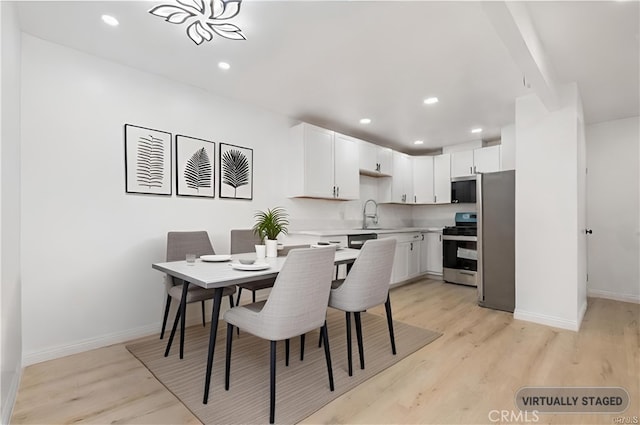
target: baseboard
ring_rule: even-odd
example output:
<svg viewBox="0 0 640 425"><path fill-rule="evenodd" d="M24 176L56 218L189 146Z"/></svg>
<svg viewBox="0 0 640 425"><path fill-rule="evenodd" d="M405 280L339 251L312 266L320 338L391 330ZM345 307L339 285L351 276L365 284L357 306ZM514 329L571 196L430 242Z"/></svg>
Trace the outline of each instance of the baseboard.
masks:
<svg viewBox="0 0 640 425"><path fill-rule="evenodd" d="M581 320L581 316L579 321L573 321L558 317L524 311L516 308L514 312L514 319L537 323L548 326L564 329L575 331L579 330ZM586 312L586 303L584 306Z"/></svg>
<svg viewBox="0 0 640 425"><path fill-rule="evenodd" d="M13 378L6 397L5 406L3 406L2 411L1 424L10 424L10 422L17 395L22 375L22 366L18 365Z"/></svg>
<svg viewBox="0 0 640 425"><path fill-rule="evenodd" d="M621 294L608 291L593 289L588 289L587 293L589 297L593 297L625 302L640 304L640 295L626 294Z"/></svg>
<svg viewBox="0 0 640 425"><path fill-rule="evenodd" d="M578 319L577 324L578 330L580 329L581 325L582 322L586 313L587 309L588 302L586 298L585 299L578 313Z"/></svg>
<svg viewBox="0 0 640 425"><path fill-rule="evenodd" d="M160 326L157 324L152 324L120 332L113 333L90 338L69 344L61 345L52 347L42 350L23 354L23 363L25 367L34 364L82 352L115 344L150 335L155 333L159 333Z"/></svg>

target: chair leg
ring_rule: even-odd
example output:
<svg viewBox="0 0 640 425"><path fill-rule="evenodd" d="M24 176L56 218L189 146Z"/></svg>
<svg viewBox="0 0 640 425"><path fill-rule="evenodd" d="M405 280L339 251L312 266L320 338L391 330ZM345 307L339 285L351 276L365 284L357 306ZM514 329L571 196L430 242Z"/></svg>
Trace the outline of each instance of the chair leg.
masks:
<svg viewBox="0 0 640 425"><path fill-rule="evenodd" d="M240 303L241 295L243 287L242 289L242 287L238 287L238 295L236 301L236 305L238 305L239 307Z"/></svg>
<svg viewBox="0 0 640 425"><path fill-rule="evenodd" d="M354 312L354 315L356 327L356 333L358 345L359 354L360 362L360 368L363 369L365 368L363 345L362 331L361 320L360 312Z"/></svg>
<svg viewBox="0 0 640 425"><path fill-rule="evenodd" d="M252 302L255 303L256 301L256 291L254 291L256 290L252 291Z"/></svg>
<svg viewBox="0 0 640 425"><path fill-rule="evenodd" d="M321 330L321 335L323 335L325 351L325 355L329 380L330 388L331 391L334 391L334 383L333 379L332 366L330 354L328 335L326 320Z"/></svg>
<svg viewBox="0 0 640 425"><path fill-rule="evenodd" d="M275 412L276 380L276 341L271 341L270 358L270 424L274 423Z"/></svg>
<svg viewBox="0 0 640 425"><path fill-rule="evenodd" d="M302 334L300 337L300 361L303 361L304 359L305 340L305 334Z"/></svg>
<svg viewBox="0 0 640 425"><path fill-rule="evenodd" d="M202 323L203 327L206 327L205 318L205 300L202 300L201 303L202 319Z"/></svg>
<svg viewBox="0 0 640 425"><path fill-rule="evenodd" d="M225 370L225 390L229 391L230 379L230 369L231 355L233 335L233 325L229 324L227 326L226 355Z"/></svg>
<svg viewBox="0 0 640 425"><path fill-rule="evenodd" d="M347 344L348 366L348 376L352 376L353 372L352 371L352 356L351 333L351 322L350 318L351 318L350 312L346 312L346 326Z"/></svg>
<svg viewBox="0 0 640 425"><path fill-rule="evenodd" d="M322 332L320 332L319 335L318 344L318 348L322 347L322 338L323 340Z"/></svg>
<svg viewBox="0 0 640 425"><path fill-rule="evenodd" d="M289 366L290 347L290 339L286 339L285 342L285 366Z"/></svg>
<svg viewBox="0 0 640 425"><path fill-rule="evenodd" d="M227 297L229 297L230 308L233 308L235 306L234 303L233 295L231 294Z"/></svg>
<svg viewBox="0 0 640 425"><path fill-rule="evenodd" d="M170 295L167 294L167 299L164 312L163 318L163 322L161 332L160 339L164 339L163 338L165 331L166 325L168 318L171 303L172 299Z"/></svg>
<svg viewBox="0 0 640 425"><path fill-rule="evenodd" d="M389 332L393 355L396 355L396 350L394 333L391 307L389 294L385 303L385 307Z"/></svg>

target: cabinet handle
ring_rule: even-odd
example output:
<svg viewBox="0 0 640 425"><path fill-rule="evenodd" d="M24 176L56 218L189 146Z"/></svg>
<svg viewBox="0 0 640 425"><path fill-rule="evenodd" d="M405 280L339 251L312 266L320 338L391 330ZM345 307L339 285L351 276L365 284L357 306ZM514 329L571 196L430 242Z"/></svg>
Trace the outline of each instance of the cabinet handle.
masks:
<svg viewBox="0 0 640 425"><path fill-rule="evenodd" d="M437 195L434 195L434 203L437 203Z"/></svg>
<svg viewBox="0 0 640 425"><path fill-rule="evenodd" d="M336 186L333 186L333 197L336 197Z"/></svg>
<svg viewBox="0 0 640 425"><path fill-rule="evenodd" d="M339 197L339 187L338 185L336 192L336 197Z"/></svg>
<svg viewBox="0 0 640 425"><path fill-rule="evenodd" d="M424 241L424 234L422 234L422 236L421 240Z"/></svg>
<svg viewBox="0 0 640 425"><path fill-rule="evenodd" d="M473 169L473 173L476 174L477 172L476 171L476 167L474 164Z"/></svg>
<svg viewBox="0 0 640 425"><path fill-rule="evenodd" d="M417 197L418 196L414 195L414 203L417 203Z"/></svg>
<svg viewBox="0 0 640 425"><path fill-rule="evenodd" d="M410 245L410 250L413 251L413 242L411 242Z"/></svg>
<svg viewBox="0 0 640 425"><path fill-rule="evenodd" d="M470 166L470 174L473 174L473 167Z"/></svg>
<svg viewBox="0 0 640 425"><path fill-rule="evenodd" d="M442 236L440 233L439 238L439 242L442 242Z"/></svg>

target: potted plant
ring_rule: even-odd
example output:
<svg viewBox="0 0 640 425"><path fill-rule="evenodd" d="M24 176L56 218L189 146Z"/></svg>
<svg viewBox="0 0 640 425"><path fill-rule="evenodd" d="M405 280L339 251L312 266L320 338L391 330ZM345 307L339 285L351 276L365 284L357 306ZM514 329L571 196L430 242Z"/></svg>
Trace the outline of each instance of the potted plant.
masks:
<svg viewBox="0 0 640 425"><path fill-rule="evenodd" d="M265 211L257 211L254 215L256 222L253 228L254 233L262 240L264 240L266 247L266 257L277 257L277 237L281 234L287 234L288 230L287 228L289 224L288 218L288 214L284 208L280 207L276 207Z"/></svg>

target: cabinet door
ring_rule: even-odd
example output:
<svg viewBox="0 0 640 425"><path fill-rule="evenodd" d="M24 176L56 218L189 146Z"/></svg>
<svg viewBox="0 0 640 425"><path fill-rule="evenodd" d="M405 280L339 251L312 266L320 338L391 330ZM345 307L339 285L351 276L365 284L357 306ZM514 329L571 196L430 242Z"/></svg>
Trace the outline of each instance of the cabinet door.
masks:
<svg viewBox="0 0 640 425"><path fill-rule="evenodd" d="M413 175L414 197L413 201L418 204L432 204L435 202L434 195L434 156L420 156L413 158Z"/></svg>
<svg viewBox="0 0 640 425"><path fill-rule="evenodd" d="M447 204L451 202L451 174L450 169L451 165L450 158L450 154L443 154L434 157L434 171L433 175L434 187L434 201L438 204Z"/></svg>
<svg viewBox="0 0 640 425"><path fill-rule="evenodd" d="M468 176L473 174L473 150L464 151L454 152L451 153L451 177L457 177Z"/></svg>
<svg viewBox="0 0 640 425"><path fill-rule="evenodd" d="M419 269L420 263L420 242L419 238L416 238L415 242L410 242L409 253L407 261L407 279L412 278L418 275L420 271Z"/></svg>
<svg viewBox="0 0 640 425"><path fill-rule="evenodd" d="M420 250L420 255L419 268L420 274L424 274L428 271L429 261L429 256L430 252L428 244L429 243L428 239L428 233L421 233Z"/></svg>
<svg viewBox="0 0 640 425"><path fill-rule="evenodd" d="M379 149L376 145L363 141L358 141L359 153L359 169L368 172L373 173L377 172L376 167L378 160L378 149Z"/></svg>
<svg viewBox="0 0 640 425"><path fill-rule="evenodd" d="M393 172L392 150L389 148L377 147L377 161L380 166L380 173L391 176Z"/></svg>
<svg viewBox="0 0 640 425"><path fill-rule="evenodd" d="M407 185L406 181L408 177L407 171L409 167L410 159L408 155L394 151L393 154L393 167L394 173L391 184L391 202L396 203L404 203L408 201L407 197L409 196L406 191Z"/></svg>
<svg viewBox="0 0 640 425"><path fill-rule="evenodd" d="M501 156L500 158L501 150L500 145L493 146L476 149L474 151L474 169L475 173L495 172L500 170Z"/></svg>
<svg viewBox="0 0 640 425"><path fill-rule="evenodd" d="M421 248L426 248L427 252L422 254L421 256L426 262L423 268L423 271L433 274L442 275L443 271L442 254L442 234L434 232L424 233L425 239L424 244Z"/></svg>
<svg viewBox="0 0 640 425"><path fill-rule="evenodd" d="M409 264L410 248L411 242L404 242L396 244L396 247L393 266L392 273L391 283L395 283L400 282L406 280L409 274Z"/></svg>
<svg viewBox="0 0 640 425"><path fill-rule="evenodd" d="M336 189L336 198L343 199L359 199L359 174L358 145L356 140L340 134L336 133L334 141L334 181Z"/></svg>
<svg viewBox="0 0 640 425"><path fill-rule="evenodd" d="M334 158L333 146L334 132L332 131L305 124L304 131L304 170L303 170L305 182L304 189L304 195L314 197L329 198L333 198L334 174Z"/></svg>

